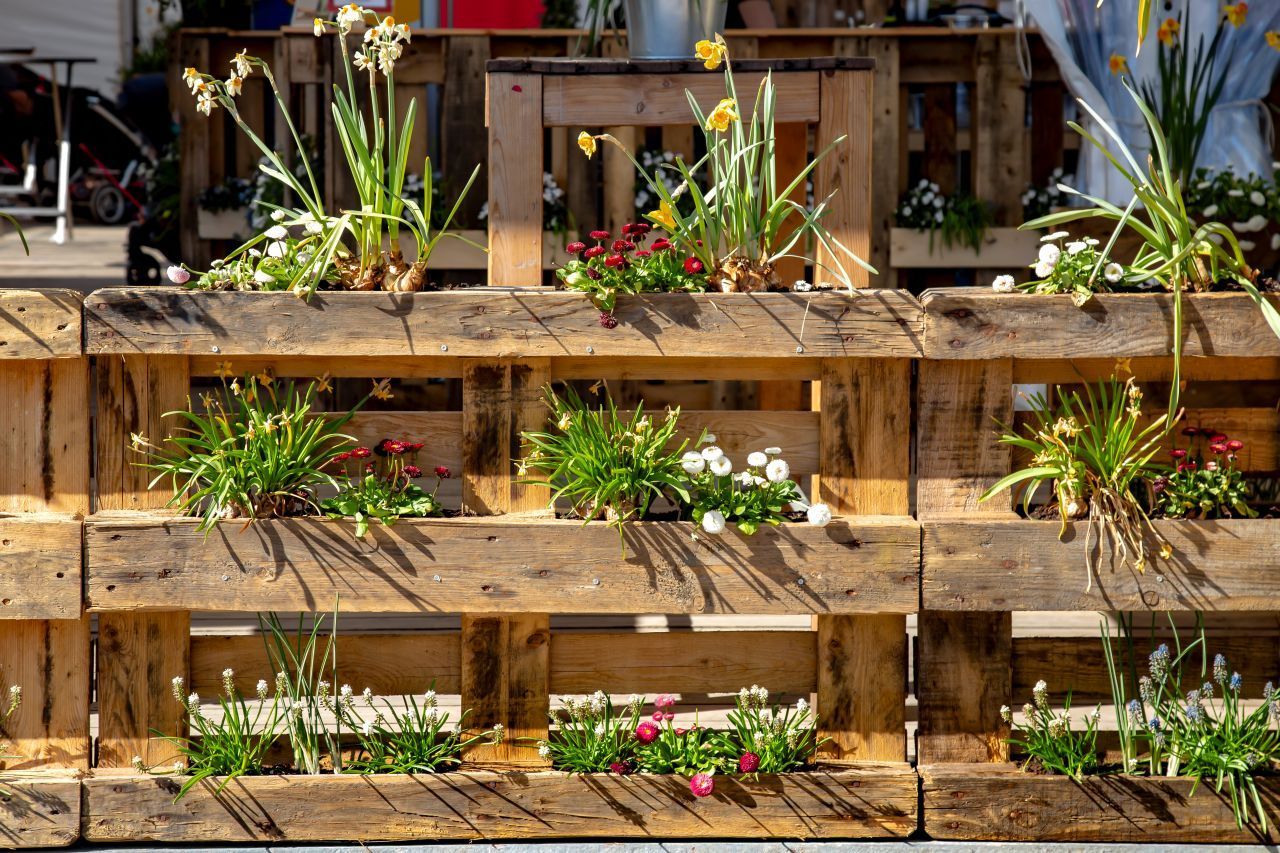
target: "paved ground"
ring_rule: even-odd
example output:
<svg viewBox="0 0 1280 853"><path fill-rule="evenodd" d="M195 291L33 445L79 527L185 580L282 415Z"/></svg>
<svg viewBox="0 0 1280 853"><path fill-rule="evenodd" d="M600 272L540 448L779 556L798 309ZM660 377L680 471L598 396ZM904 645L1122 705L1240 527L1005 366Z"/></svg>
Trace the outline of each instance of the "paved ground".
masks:
<svg viewBox="0 0 1280 853"><path fill-rule="evenodd" d="M994 853L998 851L1045 851L1049 853L1146 853L1160 849L1169 849L1184 853L1236 853L1242 851L1278 849L1259 845L1188 845L1157 847L1153 845L1121 844L1015 844L909 841L905 842L740 843L724 842L674 843L616 843L476 844L331 846L192 847L119 847L85 846L101 853L155 853L160 850L182 850L206 853L244 853L248 851L269 851L273 853L358 853L367 849L384 853L503 853L637 853L899 853Z"/></svg>
<svg viewBox="0 0 1280 853"><path fill-rule="evenodd" d="M16 234L6 225L0 228L0 288L26 287L31 288L69 288L87 292L104 287L123 286L126 280L126 244L127 227L121 226L76 225L73 239L62 245L50 243L53 226L41 223L23 223L31 254L24 255Z"/></svg>

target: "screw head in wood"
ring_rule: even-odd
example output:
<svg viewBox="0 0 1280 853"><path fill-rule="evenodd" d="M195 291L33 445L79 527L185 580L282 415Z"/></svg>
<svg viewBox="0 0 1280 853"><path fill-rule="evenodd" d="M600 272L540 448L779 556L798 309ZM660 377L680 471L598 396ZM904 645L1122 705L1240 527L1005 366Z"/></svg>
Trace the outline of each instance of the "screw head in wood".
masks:
<svg viewBox="0 0 1280 853"><path fill-rule="evenodd" d="M212 345L214 346L211 346L211 352L216 354L220 352L220 347L216 345Z"/></svg>
<svg viewBox="0 0 1280 853"><path fill-rule="evenodd" d="M804 586L805 584L805 578L801 577L797 579L797 585L800 586Z"/></svg>
<svg viewBox="0 0 1280 853"><path fill-rule="evenodd" d="M448 350L448 345L446 344L442 344L439 349L443 352L447 352Z"/></svg>
<svg viewBox="0 0 1280 853"><path fill-rule="evenodd" d="M798 345L795 350L796 354L800 354L804 352L804 348L802 345Z"/></svg>
<svg viewBox="0 0 1280 853"><path fill-rule="evenodd" d="M590 345L586 347L586 353L589 354L594 354L594 348Z"/></svg>
<svg viewBox="0 0 1280 853"><path fill-rule="evenodd" d="M441 575L437 574L433 576L433 581L437 583L441 583L442 579Z"/></svg>
<svg viewBox="0 0 1280 853"><path fill-rule="evenodd" d="M600 586L601 582L599 578L593 578L592 581L592 585L595 586Z"/></svg>

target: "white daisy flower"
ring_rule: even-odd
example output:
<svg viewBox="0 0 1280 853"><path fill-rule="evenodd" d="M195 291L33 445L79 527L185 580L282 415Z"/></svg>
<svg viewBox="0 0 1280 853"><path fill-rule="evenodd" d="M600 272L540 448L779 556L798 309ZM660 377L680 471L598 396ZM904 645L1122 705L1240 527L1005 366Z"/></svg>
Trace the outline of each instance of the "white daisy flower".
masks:
<svg viewBox="0 0 1280 853"><path fill-rule="evenodd" d="M1010 293L1014 291L1016 282L1012 275L1004 274L995 277L992 283L992 289L998 293Z"/></svg>
<svg viewBox="0 0 1280 853"><path fill-rule="evenodd" d="M823 527L827 526L832 520L832 514L830 509L826 504L818 503L810 506L806 512L806 516L809 523L814 526Z"/></svg>
<svg viewBox="0 0 1280 853"><path fill-rule="evenodd" d="M766 467L766 475L769 480L774 483L780 483L788 479L790 473L789 466L784 459L773 459Z"/></svg>
<svg viewBox="0 0 1280 853"><path fill-rule="evenodd" d="M723 514L715 510L709 510L703 516L701 523L702 529L707 533L711 535L719 535L723 533L726 528L726 523Z"/></svg>
<svg viewBox="0 0 1280 853"><path fill-rule="evenodd" d="M764 452L756 451L749 454L747 458L747 465L754 467L761 467L768 464L768 457Z"/></svg>

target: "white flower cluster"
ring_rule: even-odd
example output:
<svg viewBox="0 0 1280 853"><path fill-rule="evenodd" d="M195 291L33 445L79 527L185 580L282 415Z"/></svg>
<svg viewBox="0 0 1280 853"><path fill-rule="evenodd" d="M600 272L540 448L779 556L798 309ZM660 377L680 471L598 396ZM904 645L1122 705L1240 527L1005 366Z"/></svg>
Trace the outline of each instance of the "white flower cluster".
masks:
<svg viewBox="0 0 1280 853"><path fill-rule="evenodd" d="M760 710L766 707L768 702L769 692L766 688L757 685L753 685L749 688L741 688L739 692L739 702L745 708L752 710Z"/></svg>
<svg viewBox="0 0 1280 853"><path fill-rule="evenodd" d="M1059 167L1053 170L1045 185L1040 187L1029 186L1021 197L1021 201L1025 220L1031 220L1050 213L1054 207L1060 205L1063 194L1062 186L1069 186L1075 182L1074 175L1070 174L1065 174L1063 168Z"/></svg>
<svg viewBox="0 0 1280 853"><path fill-rule="evenodd" d="M678 155L669 150L659 152L650 150L640 151L640 161L646 173L669 194L675 196L680 189L681 179L679 171L673 167ZM643 214L657 206L659 199L654 196L647 183L641 181L637 189L634 202L637 213Z"/></svg>
<svg viewBox="0 0 1280 853"><path fill-rule="evenodd" d="M781 447L771 447L749 453L746 460L747 468L735 474L733 461L714 443L699 450L690 450L683 455L681 461L683 470L694 478L708 472L716 478L731 477L733 486L740 490L765 489L791 482L789 465L781 456ZM792 500L793 506L805 509L808 522L815 526L826 526L831 520L831 510L824 504L805 505ZM727 527L727 520L720 510L710 509L703 514L701 524L703 531L710 535L721 535ZM714 435L703 439L715 442Z"/></svg>
<svg viewBox="0 0 1280 853"><path fill-rule="evenodd" d="M947 198L941 191L937 183L922 179L916 186L908 190L900 200L895 217L898 225L902 227L921 229L935 228L943 222Z"/></svg>

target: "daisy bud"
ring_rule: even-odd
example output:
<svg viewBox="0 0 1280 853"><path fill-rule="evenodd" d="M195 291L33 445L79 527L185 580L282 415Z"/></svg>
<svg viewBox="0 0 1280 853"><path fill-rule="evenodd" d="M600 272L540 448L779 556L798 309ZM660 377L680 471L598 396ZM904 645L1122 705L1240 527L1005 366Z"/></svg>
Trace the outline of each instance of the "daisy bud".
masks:
<svg viewBox="0 0 1280 853"><path fill-rule="evenodd" d="M166 273L168 280L175 284L186 284L190 279L190 273L182 267L174 265L167 268Z"/></svg>

